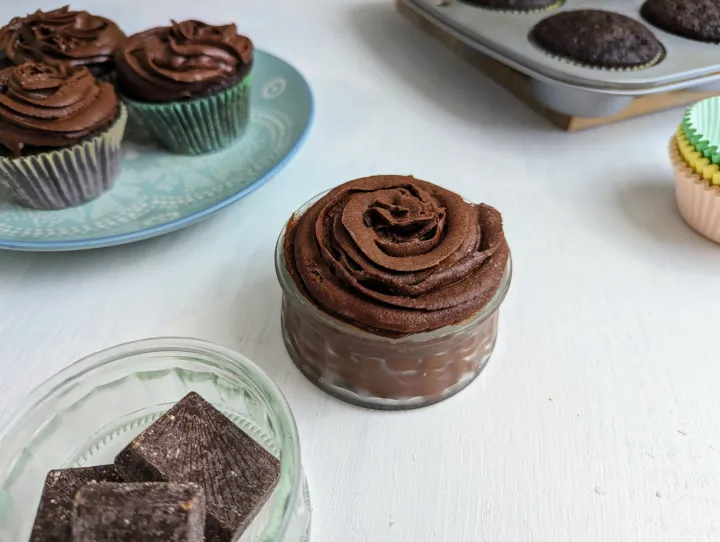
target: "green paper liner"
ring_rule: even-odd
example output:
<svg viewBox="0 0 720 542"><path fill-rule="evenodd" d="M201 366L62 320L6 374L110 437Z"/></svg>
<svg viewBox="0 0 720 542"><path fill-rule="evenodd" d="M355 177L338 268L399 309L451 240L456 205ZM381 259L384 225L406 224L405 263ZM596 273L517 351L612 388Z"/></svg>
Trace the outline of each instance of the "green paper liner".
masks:
<svg viewBox="0 0 720 542"><path fill-rule="evenodd" d="M115 72L114 70L104 75L98 76L95 77L98 82L106 82L111 84L115 87Z"/></svg>
<svg viewBox="0 0 720 542"><path fill-rule="evenodd" d="M8 190L15 201L26 207L42 210L55 210L76 206L97 198L112 187L120 171L121 144L127 120L127 108L120 103L120 112L117 119L107 130L73 146L43 153L18 158L12 157L0 158L0 183Z"/></svg>
<svg viewBox="0 0 720 542"><path fill-rule="evenodd" d="M141 102L122 97L129 109L131 116L140 118L143 126L159 143L171 151L180 154L197 155L215 152L229 147L243 135L249 121L251 74L248 74L241 82L212 96L185 101L162 103Z"/></svg>
<svg viewBox="0 0 720 542"><path fill-rule="evenodd" d="M720 165L720 97L713 97L701 101L689 107L684 116L681 125L683 132L693 146L713 163Z"/></svg>

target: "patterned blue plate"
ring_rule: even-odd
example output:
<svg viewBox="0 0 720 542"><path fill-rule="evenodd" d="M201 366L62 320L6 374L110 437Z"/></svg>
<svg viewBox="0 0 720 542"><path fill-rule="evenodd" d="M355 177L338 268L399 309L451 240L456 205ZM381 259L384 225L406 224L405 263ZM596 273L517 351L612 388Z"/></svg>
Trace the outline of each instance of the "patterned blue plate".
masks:
<svg viewBox="0 0 720 542"><path fill-rule="evenodd" d="M198 157L188 157L171 154L155 146L139 126L129 126L124 141L123 170L113 190L97 200L80 207L58 211L33 211L16 206L6 195L0 193L0 249L32 251L69 251L112 246L150 238L181 229L208 217L262 185L283 167L297 151L307 135L313 112L312 94L307 82L292 66L269 54L258 51L254 57L251 123L245 136L234 146L219 153Z"/></svg>

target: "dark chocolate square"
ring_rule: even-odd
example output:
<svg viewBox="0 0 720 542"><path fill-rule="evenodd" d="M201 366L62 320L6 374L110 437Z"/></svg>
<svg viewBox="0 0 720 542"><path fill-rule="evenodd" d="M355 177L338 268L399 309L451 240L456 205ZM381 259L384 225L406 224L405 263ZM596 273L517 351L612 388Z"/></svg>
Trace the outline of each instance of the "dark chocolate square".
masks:
<svg viewBox="0 0 720 542"><path fill-rule="evenodd" d="M280 462L231 421L196 393L190 393L140 435L118 455L115 463L119 473L127 481L167 481L180 483L193 482L205 489L207 503L206 540L210 542L231 542L243 532L270 496L280 478Z"/></svg>
<svg viewBox="0 0 720 542"><path fill-rule="evenodd" d="M72 529L72 542L203 542L205 518L205 492L196 484L150 483L99 483L86 486L79 491L75 499Z"/></svg>
<svg viewBox="0 0 720 542"><path fill-rule="evenodd" d="M73 501L78 490L84 486L98 482L117 482L122 481L113 465L82 468L53 470L48 473L41 498L30 539L30 542L71 542L71 532Z"/></svg>

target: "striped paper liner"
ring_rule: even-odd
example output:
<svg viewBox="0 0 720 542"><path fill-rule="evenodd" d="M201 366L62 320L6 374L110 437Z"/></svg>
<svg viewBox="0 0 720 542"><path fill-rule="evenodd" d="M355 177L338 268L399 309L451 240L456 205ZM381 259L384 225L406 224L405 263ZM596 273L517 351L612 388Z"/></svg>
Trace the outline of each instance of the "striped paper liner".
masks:
<svg viewBox="0 0 720 542"><path fill-rule="evenodd" d="M120 171L121 145L127 119L127 110L121 103L119 116L108 129L86 140L69 147L22 157L9 157L0 159L0 184L6 188L16 202L26 207L41 210L55 210L76 206L97 198L112 187Z"/></svg>

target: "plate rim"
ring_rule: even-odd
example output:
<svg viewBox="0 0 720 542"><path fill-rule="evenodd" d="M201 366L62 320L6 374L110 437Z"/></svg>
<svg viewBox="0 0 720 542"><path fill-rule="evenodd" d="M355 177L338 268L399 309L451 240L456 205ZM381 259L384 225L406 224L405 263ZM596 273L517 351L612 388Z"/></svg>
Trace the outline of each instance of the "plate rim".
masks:
<svg viewBox="0 0 720 542"><path fill-rule="evenodd" d="M307 122L301 135L281 160L272 167L267 173L245 188L223 200L188 216L179 218L167 223L132 232L89 239L64 241L17 241L0 238L0 250L27 252L63 252L87 250L112 247L141 241L167 234L196 224L226 208L245 196L261 187L284 168L290 160L294 158L306 141L313 125L315 114L315 101L313 91L307 79L299 69L283 58L258 48L256 51L281 62L297 73L308 91L309 103L309 112Z"/></svg>

